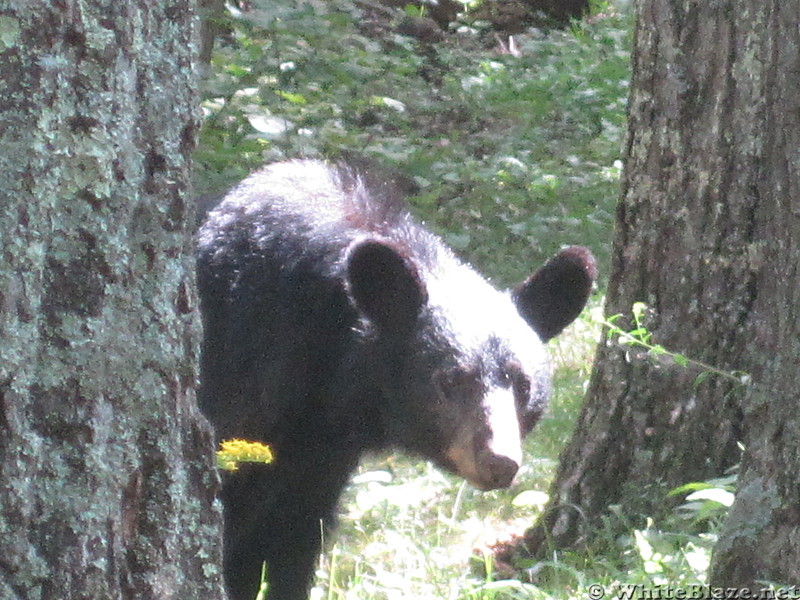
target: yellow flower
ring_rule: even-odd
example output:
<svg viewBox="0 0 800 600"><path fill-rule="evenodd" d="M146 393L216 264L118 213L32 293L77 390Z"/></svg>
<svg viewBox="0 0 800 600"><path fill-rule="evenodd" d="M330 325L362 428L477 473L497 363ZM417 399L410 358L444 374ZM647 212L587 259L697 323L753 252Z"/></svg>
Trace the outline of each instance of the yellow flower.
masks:
<svg viewBox="0 0 800 600"><path fill-rule="evenodd" d="M232 471L237 469L239 463L247 462L269 464L275 459L270 447L261 443L237 439L231 440L226 440L221 443L221 448L217 453L217 464L220 469Z"/></svg>

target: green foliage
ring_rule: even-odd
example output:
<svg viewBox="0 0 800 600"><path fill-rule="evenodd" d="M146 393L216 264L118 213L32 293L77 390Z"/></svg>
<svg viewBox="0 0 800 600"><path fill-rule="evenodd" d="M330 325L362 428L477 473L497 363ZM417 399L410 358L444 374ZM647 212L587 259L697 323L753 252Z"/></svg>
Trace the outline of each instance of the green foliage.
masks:
<svg viewBox="0 0 800 600"><path fill-rule="evenodd" d="M658 527L649 518L645 529L631 529L630 533L620 537L616 542L622 549L626 574L625 578L617 581L615 587L640 585L647 589L653 590L661 586L686 589L698 589L705 584L713 547L717 540L717 533L732 503L737 476L733 474L725 477L690 483L680 486L669 492L668 497L686 495L685 502L675 508L671 517Z"/></svg>
<svg viewBox="0 0 800 600"><path fill-rule="evenodd" d="M715 525L719 525L727 513L728 509L732 506L738 474L734 473L725 477L712 479L702 482L695 482L682 485L670 492L669 496L687 494L685 503L679 506L675 511L676 517L683 519L694 525L710 522Z"/></svg>
<svg viewBox="0 0 800 600"><path fill-rule="evenodd" d="M262 564L261 580L260 585L255 600L265 600L269 589L269 586L267 580L267 570L266 563Z"/></svg>
<svg viewBox="0 0 800 600"><path fill-rule="evenodd" d="M254 3L254 10L233 15L231 37L218 45L203 91L204 126L197 155L197 191L221 191L265 162L297 156L334 157L346 151L361 153L410 174L422 189L413 202L416 211L458 251L502 284L516 283L563 244L579 243L591 246L604 266L608 263L613 207L617 199L629 64L629 17L612 13L568 32L535 30L514 38L520 56L502 55L479 28L466 25L432 48L390 30L370 35L369 21L357 4L346 0L335 3Z"/></svg>

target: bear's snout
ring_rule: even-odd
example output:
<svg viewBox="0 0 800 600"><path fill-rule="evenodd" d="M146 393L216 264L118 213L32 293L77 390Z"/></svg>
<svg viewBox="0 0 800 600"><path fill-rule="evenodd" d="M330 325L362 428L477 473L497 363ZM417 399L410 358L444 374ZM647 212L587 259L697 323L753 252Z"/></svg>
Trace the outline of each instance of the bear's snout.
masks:
<svg viewBox="0 0 800 600"><path fill-rule="evenodd" d="M520 465L512 459L506 456L491 454L487 454L478 460L478 472L480 477L479 481L472 482L480 489L486 491L494 489L505 488L509 487L512 483Z"/></svg>
<svg viewBox="0 0 800 600"><path fill-rule="evenodd" d="M509 389L495 388L485 394L479 414L480 423L465 423L456 439L446 453L447 457L452 464L451 470L466 479L478 489L487 490L509 487L512 483L522 461L522 444L519 422L513 393Z"/></svg>

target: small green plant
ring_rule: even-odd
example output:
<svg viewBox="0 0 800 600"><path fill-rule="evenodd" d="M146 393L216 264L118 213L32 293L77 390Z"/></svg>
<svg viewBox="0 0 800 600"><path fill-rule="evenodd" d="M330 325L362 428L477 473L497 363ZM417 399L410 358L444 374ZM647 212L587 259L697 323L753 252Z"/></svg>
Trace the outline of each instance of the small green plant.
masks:
<svg viewBox="0 0 800 600"><path fill-rule="evenodd" d="M681 518L688 520L693 524L710 523L720 523L726 515L734 500L734 495L738 474L734 471L733 473L724 477L710 479L702 482L695 482L682 485L670 491L668 496L672 497L687 494L685 502L675 509L675 513Z"/></svg>
<svg viewBox="0 0 800 600"><path fill-rule="evenodd" d="M645 316L648 311L647 305L641 302L633 303L632 312L634 328L627 331L617 325L617 321L623 318L623 314L616 314L600 322L608 328L610 335L616 336L619 344L625 346L633 346L646 350L648 357L662 363L670 361L684 368L692 367L701 371L696 382L698 385L702 379L710 374L719 376L741 385L748 385L752 382L750 375L741 371L726 371L704 362L695 359L689 358L682 354L667 349L663 346L652 341L653 335L647 328L645 324Z"/></svg>
<svg viewBox="0 0 800 600"><path fill-rule="evenodd" d="M646 528L634 530L629 540L632 563L629 575L625 580L626 584L642 584L648 587L667 585L686 586L706 583L705 579L710 560L711 552L715 536L702 535L690 535L656 528L652 520L648 520Z"/></svg>
<svg viewBox="0 0 800 600"><path fill-rule="evenodd" d="M262 563L262 569L259 590L256 596L255 600L266 600L266 596L268 592L267 572L267 568L266 563Z"/></svg>
<svg viewBox="0 0 800 600"><path fill-rule="evenodd" d="M589 0L589 13L593 15L604 14L609 12L613 10L613 3L608 0Z"/></svg>
<svg viewBox="0 0 800 600"><path fill-rule="evenodd" d="M686 495L685 502L673 508L673 517L665 520L657 527L652 519L648 518L646 526L641 529L632 529L630 534L622 536L621 541L630 564L625 584L652 586L693 586L706 584L713 547L717 539L717 532L734 500L734 491L737 477L735 472L727 476L682 485L670 491L668 497Z"/></svg>

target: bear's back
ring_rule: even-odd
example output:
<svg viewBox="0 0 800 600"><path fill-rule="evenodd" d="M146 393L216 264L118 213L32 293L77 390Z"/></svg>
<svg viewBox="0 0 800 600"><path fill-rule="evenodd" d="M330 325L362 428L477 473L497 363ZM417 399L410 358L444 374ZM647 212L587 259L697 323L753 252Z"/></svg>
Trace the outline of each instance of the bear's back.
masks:
<svg viewBox="0 0 800 600"><path fill-rule="evenodd" d="M405 250L422 269L446 251L439 240L416 223L405 209L404 199L395 186L360 170L312 160L299 160L271 165L251 175L229 193L216 209L212 210L198 233L198 278L205 332L202 370L206 375L200 403L224 435L226 422L249 423L260 432L279 422L284 411L299 399L316 396L312 382L335 381L335 372L326 379L324 371L338 369L337 360L349 352L360 318L346 295L346 250L359 238L380 237ZM251 401L260 397L269 407L265 415L263 405Z"/></svg>
<svg viewBox="0 0 800 600"><path fill-rule="evenodd" d="M331 165L317 160L295 160L268 166L248 177L228 194L216 209L212 210L199 233L200 252L225 252L226 247L238 250L235 258L248 259L253 253L243 253L233 245L248 240L254 253L277 255L297 253L316 256L340 253L356 238L372 234L387 238L403 246L413 247L417 252L423 249L434 250L440 243L414 222L407 212L402 194L392 182L374 177L368 172L345 165Z"/></svg>

